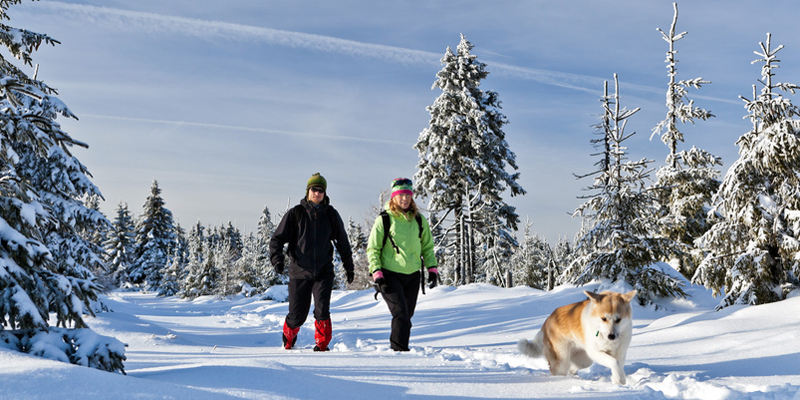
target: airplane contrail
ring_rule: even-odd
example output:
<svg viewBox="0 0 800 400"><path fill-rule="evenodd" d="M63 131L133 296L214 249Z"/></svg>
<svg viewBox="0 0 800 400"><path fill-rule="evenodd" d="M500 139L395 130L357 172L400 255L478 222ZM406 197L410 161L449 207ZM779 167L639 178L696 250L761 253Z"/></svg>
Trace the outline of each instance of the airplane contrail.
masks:
<svg viewBox="0 0 800 400"><path fill-rule="evenodd" d="M355 57L376 59L409 65L432 67L440 66L442 54L426 51L356 41L321 35L224 22L182 17L97 6L67 3L55 1L38 2L38 4L50 10L65 13L76 14L88 20L93 24L140 32L181 34L206 39L223 39L267 44L330 53L348 55ZM484 60L492 74L526 80L563 88L602 95L603 82L611 79L551 70L522 67ZM663 93L665 88L623 83L625 89L651 93ZM726 103L739 103L728 99L721 99L704 96L695 96L699 98Z"/></svg>

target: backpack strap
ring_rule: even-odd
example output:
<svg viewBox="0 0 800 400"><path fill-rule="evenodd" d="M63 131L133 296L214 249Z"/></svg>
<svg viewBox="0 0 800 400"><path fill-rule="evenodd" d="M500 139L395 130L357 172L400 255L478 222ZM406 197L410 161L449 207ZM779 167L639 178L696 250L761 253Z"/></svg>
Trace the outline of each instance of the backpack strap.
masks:
<svg viewBox="0 0 800 400"><path fill-rule="evenodd" d="M388 238L396 252L399 254L399 248L394 241L390 234L391 218L386 210L382 210L380 213L384 229L384 236L382 242L381 251L385 247L387 239ZM422 217L420 213L415 214L415 219L418 225L418 237L421 242L422 232L423 232Z"/></svg>
<svg viewBox="0 0 800 400"><path fill-rule="evenodd" d="M385 247L388 238L392 246L399 255L400 251L399 248L396 244L390 234L391 218L386 210L382 210L380 213L382 220L384 231L384 237L383 235L381 250Z"/></svg>

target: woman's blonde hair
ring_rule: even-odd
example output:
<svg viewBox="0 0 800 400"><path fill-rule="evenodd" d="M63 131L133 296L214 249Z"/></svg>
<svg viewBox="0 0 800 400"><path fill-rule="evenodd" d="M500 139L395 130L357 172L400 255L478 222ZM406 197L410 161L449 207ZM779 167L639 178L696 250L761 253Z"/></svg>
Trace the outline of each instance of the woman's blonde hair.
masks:
<svg viewBox="0 0 800 400"><path fill-rule="evenodd" d="M393 213L397 215L405 215L406 212L411 212L411 219L415 218L418 213L419 213L419 209L412 197L412 199L408 211L400 209L399 205L395 202L393 197L389 202L389 210Z"/></svg>

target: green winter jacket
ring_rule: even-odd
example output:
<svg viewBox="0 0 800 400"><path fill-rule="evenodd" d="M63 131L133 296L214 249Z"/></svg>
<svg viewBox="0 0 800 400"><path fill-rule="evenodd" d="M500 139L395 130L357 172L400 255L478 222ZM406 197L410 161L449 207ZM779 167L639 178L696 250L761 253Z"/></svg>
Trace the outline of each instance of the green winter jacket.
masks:
<svg viewBox="0 0 800 400"><path fill-rule="evenodd" d="M421 239L419 235L419 228L416 220L410 213L405 215L397 215L389 211L388 203L384 206L391 219L390 234L399 249L399 254L392 245L391 241L387 238L385 246L383 246L384 230L383 221L380 215L375 219L369 238L367 248L367 254L369 262L370 273L380 269L406 274L411 274L419 270L421 266L421 254L426 268L437 266L430 227L425 217L421 216L423 228Z"/></svg>

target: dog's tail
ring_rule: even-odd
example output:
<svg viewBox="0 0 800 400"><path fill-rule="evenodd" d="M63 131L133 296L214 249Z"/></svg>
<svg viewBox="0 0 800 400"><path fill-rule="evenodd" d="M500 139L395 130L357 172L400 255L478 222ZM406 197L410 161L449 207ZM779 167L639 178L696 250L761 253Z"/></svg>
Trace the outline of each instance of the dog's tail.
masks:
<svg viewBox="0 0 800 400"><path fill-rule="evenodd" d="M542 331L539 331L533 341L522 339L518 342L518 349L521 353L530 357L537 358L542 356L543 352L543 335Z"/></svg>

